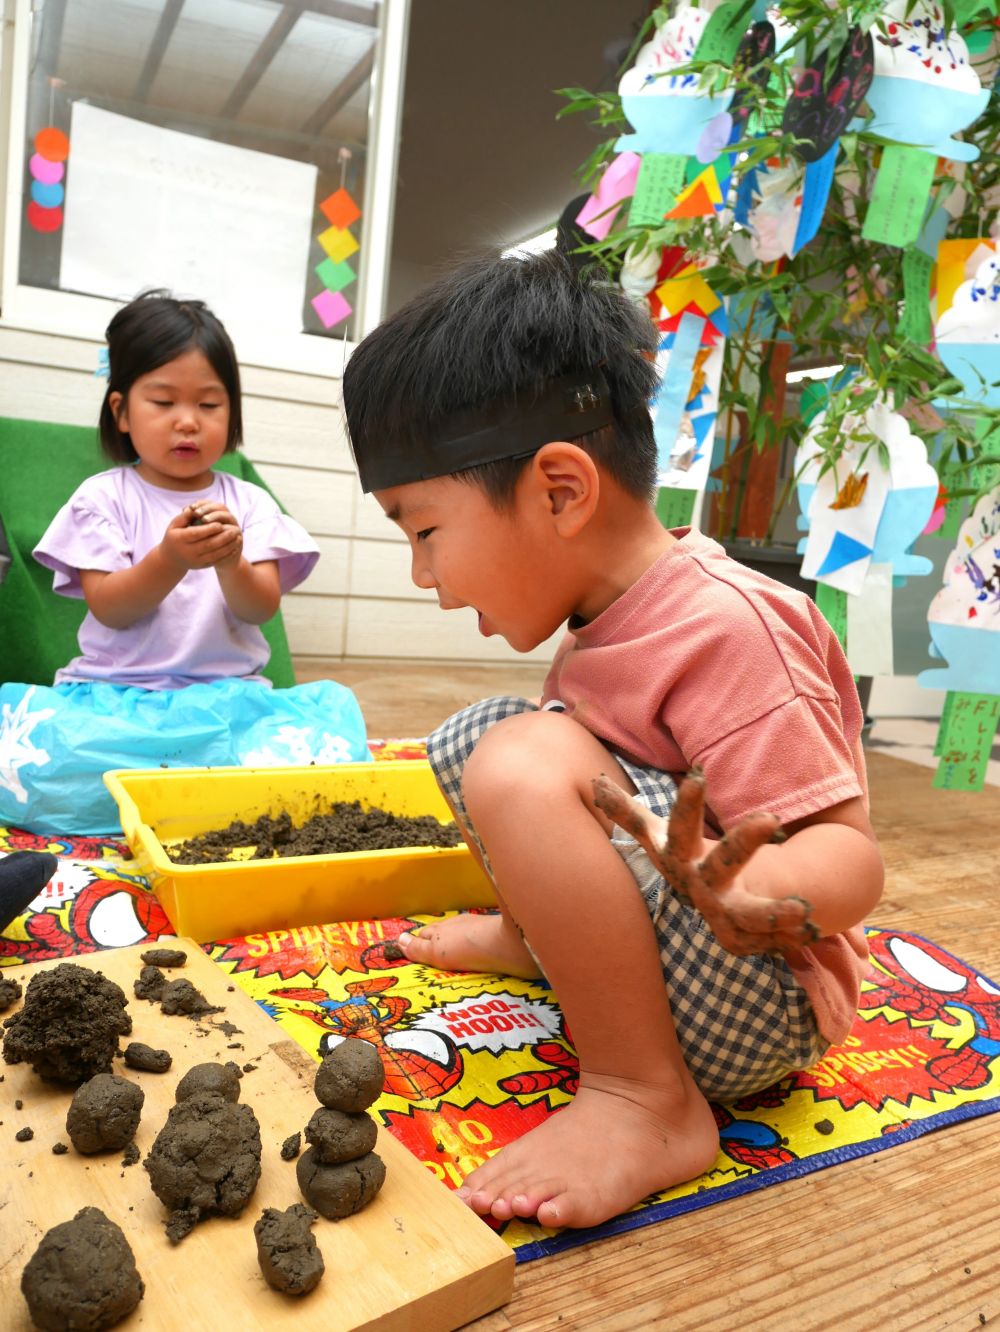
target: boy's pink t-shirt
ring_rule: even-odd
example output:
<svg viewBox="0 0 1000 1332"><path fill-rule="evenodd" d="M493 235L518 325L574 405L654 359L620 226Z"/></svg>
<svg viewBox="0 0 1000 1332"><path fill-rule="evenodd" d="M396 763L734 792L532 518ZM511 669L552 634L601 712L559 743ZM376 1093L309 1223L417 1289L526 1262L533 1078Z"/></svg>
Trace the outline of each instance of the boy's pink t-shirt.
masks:
<svg viewBox="0 0 1000 1332"><path fill-rule="evenodd" d="M860 739L863 716L851 671L838 641L812 600L732 560L718 543L689 529L678 529L678 539L635 584L591 623L570 630L558 651L543 687L543 703L560 700L567 712L610 747L636 763L681 776L696 764L704 770L709 801L708 822L714 832L724 831L755 810L773 811L785 823L867 793ZM846 1038L854 1018L868 954L862 926L783 955L812 1001L821 1033L834 1044Z"/></svg>
<svg viewBox="0 0 1000 1332"><path fill-rule="evenodd" d="M210 486L198 492L168 490L145 481L132 466L121 466L87 478L59 511L32 553L39 563L54 571L53 591L69 597L82 598L79 570L90 569L112 572L133 566L161 542L168 523L191 503L211 498L226 506L243 529L243 555L250 563L277 560L282 593L304 581L319 558L319 548L302 526L282 512L272 497L259 486L217 471ZM78 632L80 655L56 673L54 683L101 680L150 689L171 689L228 678L259 681L270 651L261 629L234 616L225 601L214 569L189 570L157 609L123 630L106 627L88 611Z"/></svg>

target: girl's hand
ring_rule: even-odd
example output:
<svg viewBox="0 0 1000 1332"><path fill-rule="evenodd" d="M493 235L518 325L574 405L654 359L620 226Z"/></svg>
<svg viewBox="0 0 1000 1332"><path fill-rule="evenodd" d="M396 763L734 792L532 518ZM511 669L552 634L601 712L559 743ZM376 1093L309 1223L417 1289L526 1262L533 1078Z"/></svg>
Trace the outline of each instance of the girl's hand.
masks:
<svg viewBox="0 0 1000 1332"><path fill-rule="evenodd" d="M767 898L750 893L742 886L740 872L760 846L782 839L778 817L765 813L750 814L716 843L703 838L704 778L697 769L683 778L668 822L655 815L602 774L593 781L595 805L642 845L671 888L694 905L724 948L738 956L804 946L819 938L819 930L811 920L812 905L800 897Z"/></svg>
<svg viewBox="0 0 1000 1332"><path fill-rule="evenodd" d="M224 506L206 501L186 507L168 526L160 547L169 562L184 569L227 568L238 563L242 555L242 532L235 518Z"/></svg>

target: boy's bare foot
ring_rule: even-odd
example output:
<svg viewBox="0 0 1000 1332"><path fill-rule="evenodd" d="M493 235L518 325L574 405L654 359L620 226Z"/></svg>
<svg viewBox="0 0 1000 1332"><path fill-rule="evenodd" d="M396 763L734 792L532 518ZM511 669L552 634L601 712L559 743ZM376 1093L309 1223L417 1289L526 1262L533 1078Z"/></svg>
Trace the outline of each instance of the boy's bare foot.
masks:
<svg viewBox="0 0 1000 1332"><path fill-rule="evenodd" d="M495 973L530 979L540 978L541 973L517 930L500 914L486 915L465 913L421 928L419 933L403 932L397 940L409 960L427 964L443 970Z"/></svg>
<svg viewBox="0 0 1000 1332"><path fill-rule="evenodd" d="M624 1212L650 1194L688 1181L710 1168L717 1157L719 1138L711 1108L693 1083L675 1094L616 1079L589 1077L570 1104L472 1172L457 1193L475 1212L502 1220L537 1217L540 1224L550 1227L584 1227L596 1225Z"/></svg>

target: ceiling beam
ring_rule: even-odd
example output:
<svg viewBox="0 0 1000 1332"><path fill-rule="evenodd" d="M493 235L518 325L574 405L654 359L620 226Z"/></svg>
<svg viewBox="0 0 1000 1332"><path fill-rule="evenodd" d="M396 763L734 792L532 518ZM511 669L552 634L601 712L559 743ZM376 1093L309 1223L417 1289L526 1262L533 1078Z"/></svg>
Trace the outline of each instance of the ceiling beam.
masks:
<svg viewBox="0 0 1000 1332"><path fill-rule="evenodd" d="M283 7L221 109L220 114L223 118L235 118L303 13L302 5L286 3Z"/></svg>
<svg viewBox="0 0 1000 1332"><path fill-rule="evenodd" d="M376 5L369 6L359 3L353 3L349 0L305 0L302 7L308 11L318 13L341 21L369 27L378 27L378 13Z"/></svg>
<svg viewBox="0 0 1000 1332"><path fill-rule="evenodd" d="M184 0L166 0L157 28L149 48L145 62L134 91L133 100L142 103L146 101L150 89L155 79L184 4Z"/></svg>
<svg viewBox="0 0 1000 1332"><path fill-rule="evenodd" d="M302 125L302 132L309 134L318 134L326 124L370 77L374 64L375 42L367 53L358 61L341 82Z"/></svg>
<svg viewBox="0 0 1000 1332"><path fill-rule="evenodd" d="M340 175L339 147L346 145L363 161L367 151L366 143L354 139L325 140L316 135L307 135L299 131L273 128L248 122L237 122L217 116L178 110L166 111L137 103L132 99L93 94L91 90L68 85L64 90L69 101L85 97L92 106L179 132L207 133L221 143L229 142L258 151L269 152L314 164L324 171Z"/></svg>

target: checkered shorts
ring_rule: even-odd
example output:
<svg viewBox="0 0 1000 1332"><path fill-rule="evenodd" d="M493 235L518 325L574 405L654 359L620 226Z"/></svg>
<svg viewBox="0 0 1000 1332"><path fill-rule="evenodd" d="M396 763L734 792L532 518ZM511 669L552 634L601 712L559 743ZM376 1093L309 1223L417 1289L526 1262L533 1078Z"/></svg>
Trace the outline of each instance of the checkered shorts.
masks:
<svg viewBox="0 0 1000 1332"><path fill-rule="evenodd" d="M664 977L680 1045L691 1073L705 1095L714 1100L733 1100L769 1085L793 1070L809 1067L829 1048L819 1031L809 999L780 955L733 956L719 944L699 912L674 894L636 841L616 826L611 841L631 871L646 903L658 940ZM488 857L465 813L462 785L463 767L479 739L493 724L509 716L537 710L528 700L501 696L480 702L454 715L428 737L427 754L439 783L489 864ZM676 786L669 774L639 766L614 755L635 785L638 800L660 816L668 816L676 795Z"/></svg>

